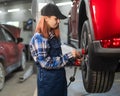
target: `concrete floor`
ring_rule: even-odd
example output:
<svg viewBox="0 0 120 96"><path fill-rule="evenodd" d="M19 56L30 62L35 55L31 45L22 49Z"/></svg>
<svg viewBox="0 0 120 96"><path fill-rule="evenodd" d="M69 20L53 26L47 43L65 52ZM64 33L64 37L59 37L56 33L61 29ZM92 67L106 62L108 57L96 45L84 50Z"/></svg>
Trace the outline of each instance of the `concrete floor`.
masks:
<svg viewBox="0 0 120 96"><path fill-rule="evenodd" d="M16 72L18 73L12 73L12 76L11 76L6 80L5 85L2 91L0 91L0 96L33 96L35 88L36 88L36 74L34 74L29 78L23 82L19 82L19 77L21 74L21 72Z"/></svg>

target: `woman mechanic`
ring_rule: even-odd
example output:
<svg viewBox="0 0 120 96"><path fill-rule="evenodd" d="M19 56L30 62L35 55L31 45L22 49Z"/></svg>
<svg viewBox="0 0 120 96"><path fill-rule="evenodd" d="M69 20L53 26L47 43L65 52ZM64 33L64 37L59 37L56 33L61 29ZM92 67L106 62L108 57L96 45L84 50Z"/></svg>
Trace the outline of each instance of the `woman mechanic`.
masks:
<svg viewBox="0 0 120 96"><path fill-rule="evenodd" d="M64 67L70 59L75 58L79 55L77 51L75 50L64 55L62 55L61 46L60 36L60 32L59 27L60 19L64 19L67 17L62 14L57 6L53 4L50 3L46 5L41 9L41 16L39 21L36 27L35 33L31 39L30 44L30 50L33 58L37 66L38 70L37 78L37 82L38 96L67 96L67 86L65 69ZM81 61L79 58L79 63L81 63Z"/></svg>

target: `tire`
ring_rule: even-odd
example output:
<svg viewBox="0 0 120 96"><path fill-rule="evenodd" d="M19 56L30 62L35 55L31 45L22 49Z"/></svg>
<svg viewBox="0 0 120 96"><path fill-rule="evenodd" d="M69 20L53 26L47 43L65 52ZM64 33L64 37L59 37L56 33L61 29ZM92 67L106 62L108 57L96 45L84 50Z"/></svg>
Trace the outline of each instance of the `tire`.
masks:
<svg viewBox="0 0 120 96"><path fill-rule="evenodd" d="M0 63L0 91L3 89L5 81L5 73L4 68L1 62Z"/></svg>
<svg viewBox="0 0 120 96"><path fill-rule="evenodd" d="M20 63L20 70L25 70L26 66L26 57L25 52L22 52Z"/></svg>
<svg viewBox="0 0 120 96"><path fill-rule="evenodd" d="M92 43L90 31L89 25L88 21L85 21L82 28L81 40L80 44L81 42L81 48L87 49L86 50L87 53L83 56L84 61L83 59L82 64L82 77L84 86L87 92L92 93L103 93L109 91L111 89L114 79L115 72L108 71L104 72L106 71L99 71L93 70L90 66L93 61L94 61L94 64L99 64L97 60L97 56L95 56L94 51L94 47L93 49Z"/></svg>

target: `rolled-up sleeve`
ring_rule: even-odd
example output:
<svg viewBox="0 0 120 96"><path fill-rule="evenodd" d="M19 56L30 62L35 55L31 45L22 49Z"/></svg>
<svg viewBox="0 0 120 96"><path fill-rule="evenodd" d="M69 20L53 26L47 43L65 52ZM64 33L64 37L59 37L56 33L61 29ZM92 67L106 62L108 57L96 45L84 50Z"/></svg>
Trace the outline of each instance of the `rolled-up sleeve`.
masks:
<svg viewBox="0 0 120 96"><path fill-rule="evenodd" d="M48 53L49 47L48 40L39 35L34 35L30 42L30 48L31 54L35 62L38 62L41 66L42 67L48 69L55 69L60 68L66 65L66 64L71 57L72 59L72 55L71 52L64 55L63 55L56 57L50 57L50 55Z"/></svg>

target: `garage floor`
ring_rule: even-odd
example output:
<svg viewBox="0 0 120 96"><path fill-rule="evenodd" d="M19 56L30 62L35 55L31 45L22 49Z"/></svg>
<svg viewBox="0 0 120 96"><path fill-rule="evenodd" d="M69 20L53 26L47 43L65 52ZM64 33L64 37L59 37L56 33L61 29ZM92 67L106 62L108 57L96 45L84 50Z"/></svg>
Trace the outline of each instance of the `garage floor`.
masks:
<svg viewBox="0 0 120 96"><path fill-rule="evenodd" d="M19 78L23 73L23 71L15 71L12 73L8 76L7 76L6 80L5 85L2 91L0 91L0 96L33 96L35 88L36 88L36 74L32 74L32 76L31 76L23 82L21 82L20 83ZM27 66L28 65L34 64L31 62L27 62Z"/></svg>

